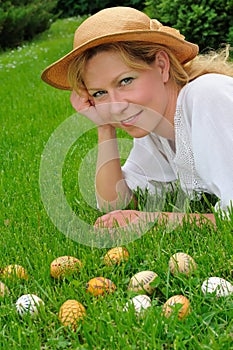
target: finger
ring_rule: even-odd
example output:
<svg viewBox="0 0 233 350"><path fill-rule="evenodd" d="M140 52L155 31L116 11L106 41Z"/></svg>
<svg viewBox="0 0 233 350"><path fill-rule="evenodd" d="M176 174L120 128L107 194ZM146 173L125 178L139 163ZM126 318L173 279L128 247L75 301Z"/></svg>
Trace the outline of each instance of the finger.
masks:
<svg viewBox="0 0 233 350"><path fill-rule="evenodd" d="M108 228L119 227L120 225L117 218L114 216L110 214L105 214L97 219L94 225L94 227L101 227Z"/></svg>
<svg viewBox="0 0 233 350"><path fill-rule="evenodd" d="M81 96L80 96L73 90L71 94L70 99L71 104L76 111L79 111L85 108L87 108L91 106L91 105L88 98L88 94L85 94L85 93Z"/></svg>
<svg viewBox="0 0 233 350"><path fill-rule="evenodd" d="M89 96L88 100L91 106L95 106L95 103L93 98L89 95Z"/></svg>
<svg viewBox="0 0 233 350"><path fill-rule="evenodd" d="M94 226L95 227L105 227L106 220L104 219L102 218L104 217L100 217L95 221Z"/></svg>

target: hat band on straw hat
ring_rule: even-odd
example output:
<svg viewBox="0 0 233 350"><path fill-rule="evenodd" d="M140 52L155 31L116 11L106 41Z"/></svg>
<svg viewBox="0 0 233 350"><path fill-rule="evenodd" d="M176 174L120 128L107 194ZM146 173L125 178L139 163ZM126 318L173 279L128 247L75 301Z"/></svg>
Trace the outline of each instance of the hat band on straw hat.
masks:
<svg viewBox="0 0 233 350"><path fill-rule="evenodd" d="M165 26L155 19L151 19L144 13L133 8L127 7L112 7L98 12L84 21L77 29L74 36L73 50L63 57L45 69L41 77L47 83L57 88L67 90L71 89L67 79L68 71L70 63L78 56L85 51L91 48L104 44L126 41L140 41L149 42L165 46L171 50L182 64L187 62L194 58L198 53L198 46L185 40L184 36L177 30L173 28Z"/></svg>

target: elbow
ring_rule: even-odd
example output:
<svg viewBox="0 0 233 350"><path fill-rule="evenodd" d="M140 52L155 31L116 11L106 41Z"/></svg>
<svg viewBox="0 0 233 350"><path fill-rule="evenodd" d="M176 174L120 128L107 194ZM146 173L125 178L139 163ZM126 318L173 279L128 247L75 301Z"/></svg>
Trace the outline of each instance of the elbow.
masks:
<svg viewBox="0 0 233 350"><path fill-rule="evenodd" d="M133 198L133 194L132 192L127 185L125 180L122 180L117 183L115 191L104 191L104 193L100 193L96 187L96 195L98 207L102 212L109 212L115 210L123 209L127 207Z"/></svg>

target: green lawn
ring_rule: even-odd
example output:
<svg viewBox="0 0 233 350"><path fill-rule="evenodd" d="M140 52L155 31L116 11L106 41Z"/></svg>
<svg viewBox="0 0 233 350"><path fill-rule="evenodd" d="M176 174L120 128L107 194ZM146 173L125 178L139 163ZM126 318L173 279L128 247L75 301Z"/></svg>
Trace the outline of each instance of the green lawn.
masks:
<svg viewBox="0 0 233 350"><path fill-rule="evenodd" d="M103 258L108 249L80 243L80 239L71 239L57 228L46 211L41 196L40 190L41 182L46 195L46 185L40 177L41 164L47 143L52 135L59 136L58 129L74 112L69 103L69 92L61 91L49 87L40 80L40 74L45 67L70 50L72 46L73 33L80 19L58 20L49 30L32 43L0 55L1 103L0 107L1 129L1 173L0 182L1 200L0 223L1 241L0 269L12 263L22 265L29 273L29 281L0 278L10 288L10 294L0 300L0 348L5 350L12 349L34 350L51 349L197 349L233 349L233 296L218 299L214 296L204 296L201 290L202 283L207 277L214 276L222 277L233 283L233 231L231 222L218 221L216 230L206 223L201 226L186 224L169 231L163 225L153 228L140 238L125 245L131 255L128 262L116 267L105 266ZM85 125L85 119L80 119L78 126L84 126L84 130L78 140L72 144L65 157L62 172L62 181L67 202L86 225L81 226L79 234L87 237L89 225L93 223L99 214L94 207L93 167L92 162L95 156L96 130ZM129 280L136 273L143 270L152 270L160 276L160 283L151 297L152 305L143 318L137 318L131 309L128 313L123 311L124 305L134 294L127 291ZM76 332L63 327L58 318L59 307L68 299L75 299L85 305L87 316ZM50 278L50 263L56 258L65 255L75 256L84 264L80 272L65 280L57 281ZM199 266L192 277L186 277L181 274L174 278L169 272L168 263L170 256L180 250L191 255ZM161 314L163 304L171 295L182 294L188 298L191 304L191 314L181 322L176 316L166 319ZM16 313L15 302L20 296L29 293L37 294L44 302L46 308L36 317L21 317ZM112 280L117 287L116 292L99 298L94 297L86 293L86 284L92 277L103 276ZM122 143L122 158L126 157L131 141L123 133L119 133ZM56 169L52 172L55 163L51 152L51 162L43 163L50 166L50 173L56 181ZM57 200L56 194L52 198L51 185L53 178L48 178L48 193L53 200ZM69 133L65 136L68 141L73 136ZM56 208L61 208L58 201Z"/></svg>

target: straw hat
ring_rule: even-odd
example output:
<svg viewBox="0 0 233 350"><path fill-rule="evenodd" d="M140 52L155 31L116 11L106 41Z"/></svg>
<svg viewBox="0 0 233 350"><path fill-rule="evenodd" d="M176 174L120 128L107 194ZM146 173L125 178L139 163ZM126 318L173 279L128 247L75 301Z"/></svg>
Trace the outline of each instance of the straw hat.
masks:
<svg viewBox="0 0 233 350"><path fill-rule="evenodd" d="M63 57L45 69L42 74L42 79L47 83L57 88L67 90L71 89L67 80L67 74L69 65L73 59L88 49L103 44L124 41L145 41L163 45L171 49L181 63L186 63L195 57L198 52L198 46L194 44L184 40L184 36L176 29L162 25L159 21L150 18L142 12L130 7L112 7L100 11L85 20L77 29L74 36L73 50Z"/></svg>

